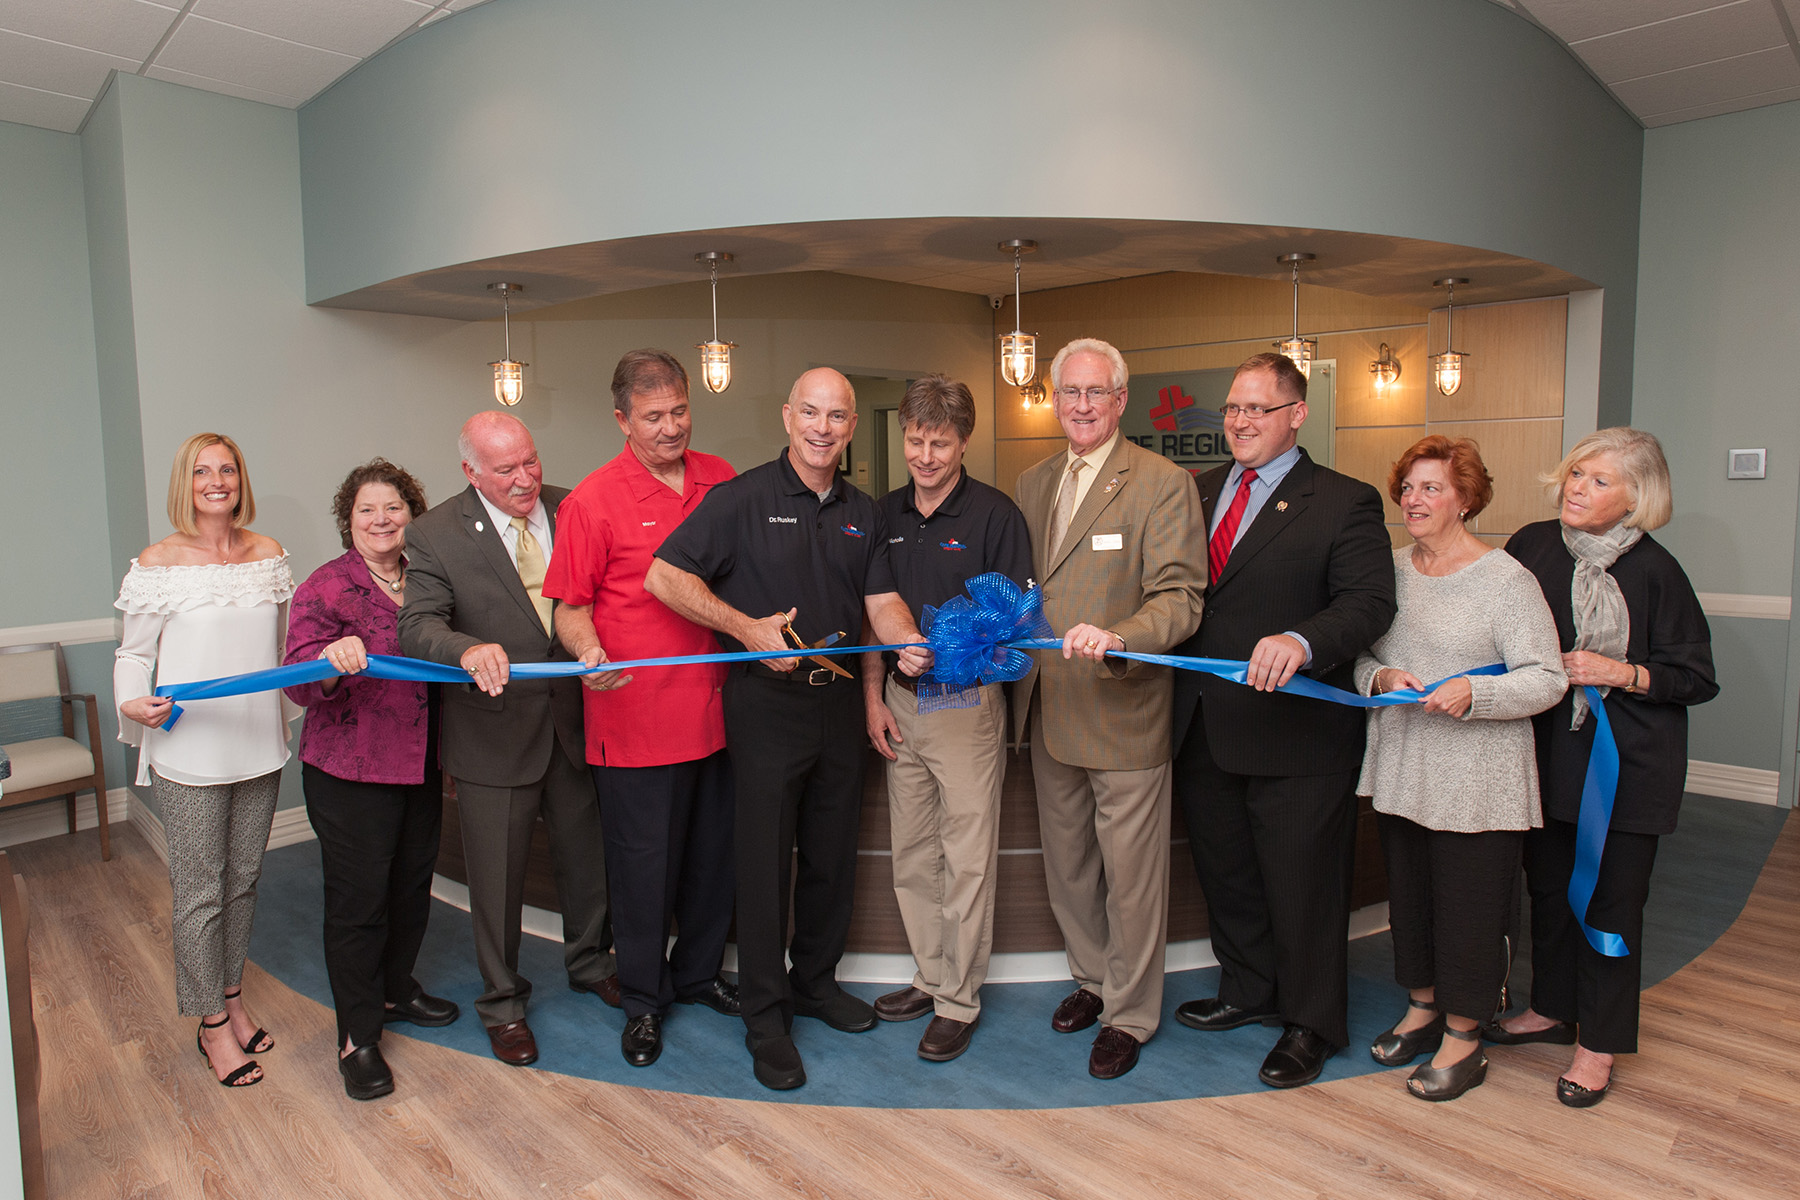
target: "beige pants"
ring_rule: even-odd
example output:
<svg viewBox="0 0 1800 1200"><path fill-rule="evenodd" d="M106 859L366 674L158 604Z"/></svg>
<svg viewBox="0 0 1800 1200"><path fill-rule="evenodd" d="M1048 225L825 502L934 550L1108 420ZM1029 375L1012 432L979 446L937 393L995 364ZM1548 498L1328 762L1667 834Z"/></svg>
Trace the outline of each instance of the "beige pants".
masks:
<svg viewBox="0 0 1800 1200"><path fill-rule="evenodd" d="M1073 767L1056 760L1044 749L1040 715L1033 713L1031 751L1050 905L1064 939L1070 971L1079 986L1098 993L1105 1004L1101 1020L1147 1042L1158 1027L1162 1004L1168 911L1171 774L1168 762L1146 770L1104 770Z"/></svg>
<svg viewBox="0 0 1800 1200"><path fill-rule="evenodd" d="M979 990L986 977L992 944L1000 802L1005 766L1006 713L1001 684L982 687L980 707L919 713L916 696L889 679L884 694L902 739L886 768L891 820L892 862L896 897L917 968L913 985L934 997L936 1014L968 1023L980 1013Z"/></svg>

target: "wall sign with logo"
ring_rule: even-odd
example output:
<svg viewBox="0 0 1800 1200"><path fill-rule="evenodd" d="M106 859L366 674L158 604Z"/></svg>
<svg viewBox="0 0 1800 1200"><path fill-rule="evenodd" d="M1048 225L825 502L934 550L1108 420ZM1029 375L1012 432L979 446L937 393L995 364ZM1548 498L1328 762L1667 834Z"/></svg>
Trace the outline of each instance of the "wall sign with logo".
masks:
<svg viewBox="0 0 1800 1200"><path fill-rule="evenodd" d="M1231 460L1220 411L1226 400L1235 371L1234 367L1151 375L1133 375L1129 381L1129 399L1120 427L1123 434L1137 445L1162 455L1195 474ZM1308 418L1298 440L1315 462L1329 466L1332 461L1334 363L1315 360L1308 386Z"/></svg>

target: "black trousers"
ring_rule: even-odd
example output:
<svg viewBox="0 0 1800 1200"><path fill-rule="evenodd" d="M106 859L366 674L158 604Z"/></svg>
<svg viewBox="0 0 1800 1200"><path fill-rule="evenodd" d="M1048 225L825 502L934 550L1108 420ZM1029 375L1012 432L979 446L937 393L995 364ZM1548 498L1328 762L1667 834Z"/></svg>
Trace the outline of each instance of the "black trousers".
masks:
<svg viewBox="0 0 1800 1200"><path fill-rule="evenodd" d="M1590 946L1575 919L1566 894L1575 859L1575 824L1545 817L1545 827L1527 834L1524 852L1527 886L1531 899L1533 981L1532 1008L1542 1015L1577 1024L1580 1045L1599 1054L1636 1053L1642 980L1641 952L1644 910L1659 839L1656 835L1609 831L1587 917L1590 927L1621 935L1630 953L1620 959L1601 955Z"/></svg>
<svg viewBox="0 0 1800 1200"><path fill-rule="evenodd" d="M838 678L820 687L736 669L728 677L722 697L736 790L737 915L740 996L746 1028L754 1041L790 1034L796 997L823 1002L838 992L835 974L850 928L867 736L860 682ZM793 937L787 942L790 882L793 908Z"/></svg>
<svg viewBox="0 0 1800 1200"><path fill-rule="evenodd" d="M733 858L734 792L728 755L723 750L701 760L647 767L591 767L600 806L614 944L624 1011L628 1017L665 1012L675 1000L700 992L717 976L733 912L736 873ZM665 953L672 918L679 932L675 948Z"/></svg>
<svg viewBox="0 0 1800 1200"><path fill-rule="evenodd" d="M1525 832L1519 831L1450 832L1429 829L1403 817L1380 813L1377 822L1386 864L1396 983L1408 989L1434 988L1441 1012L1482 1022L1492 1017L1511 961L1506 942Z"/></svg>
<svg viewBox="0 0 1800 1200"><path fill-rule="evenodd" d="M1292 777L1238 775L1222 771L1213 760L1202 719L1196 713L1174 761L1174 792L1189 830L1190 848L1208 907L1212 945L1222 967L1219 999L1252 1012L1278 1012L1285 1022L1305 1026L1341 1048L1347 1046L1347 933L1354 853L1357 771Z"/></svg>
<svg viewBox="0 0 1800 1200"><path fill-rule="evenodd" d="M438 854L443 799L442 780L433 755L427 764L424 780L416 785L373 784L342 779L310 764L303 764L302 777L307 813L321 848L324 903L324 954L337 1016L338 1046L348 1037L356 1046L374 1045L382 1034L384 1001L404 1005L421 989L412 974L429 918L431 881Z"/></svg>

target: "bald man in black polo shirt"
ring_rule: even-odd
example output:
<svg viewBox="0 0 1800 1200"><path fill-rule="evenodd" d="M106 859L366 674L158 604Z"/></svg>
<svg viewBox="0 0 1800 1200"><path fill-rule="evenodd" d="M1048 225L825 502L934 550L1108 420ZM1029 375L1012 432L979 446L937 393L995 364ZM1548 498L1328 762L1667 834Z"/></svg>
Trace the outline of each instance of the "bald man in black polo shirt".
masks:
<svg viewBox="0 0 1800 1200"><path fill-rule="evenodd" d="M933 1014L916 1050L927 1061L949 1061L965 1052L976 1026L992 943L1001 792L1005 771L1006 716L1003 684L993 683L946 695L885 667L882 654L864 656L863 682L870 740L886 759L894 888L917 969L911 985L878 998L874 1010L883 1020L904 1021ZM910 482L884 496L877 506L889 530L890 559L898 588L915 618L963 593L970 577L1001 572L1023 589L1030 581L1032 562L1028 525L1017 505L1000 491L968 476L961 463L976 419L973 398L965 384L932 374L909 384L898 411Z"/></svg>
<svg viewBox="0 0 1800 1200"><path fill-rule="evenodd" d="M877 1022L871 1005L839 988L835 976L850 924L865 753L862 693L856 678L791 657L733 667L724 687L725 722L736 782L737 912L740 999L757 1080L773 1090L803 1085L804 1065L791 1036L794 1015L813 1016L844 1032L865 1032ZM921 641L911 613L894 586L882 522L871 499L838 476L837 466L856 426L855 393L841 373L820 367L798 378L782 411L790 446L780 457L715 488L658 550L644 587L672 610L720 633L727 650L777 651L792 648L782 633L787 624L809 645L837 633L854 638L866 619L884 643ZM800 851L793 942L786 944L790 863L796 845ZM913 648L899 652L898 669L914 677L930 667L929 651Z"/></svg>

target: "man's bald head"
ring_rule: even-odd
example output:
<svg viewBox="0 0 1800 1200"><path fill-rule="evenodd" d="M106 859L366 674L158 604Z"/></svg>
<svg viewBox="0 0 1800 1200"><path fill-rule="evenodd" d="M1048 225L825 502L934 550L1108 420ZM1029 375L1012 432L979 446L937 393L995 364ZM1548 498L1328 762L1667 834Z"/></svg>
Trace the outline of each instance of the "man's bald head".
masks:
<svg viewBox="0 0 1800 1200"><path fill-rule="evenodd" d="M510 414L492 410L485 410L470 417L462 427L458 441L464 475L491 504L510 515L528 516L536 505L541 489L542 471L533 437L522 421Z"/></svg>

